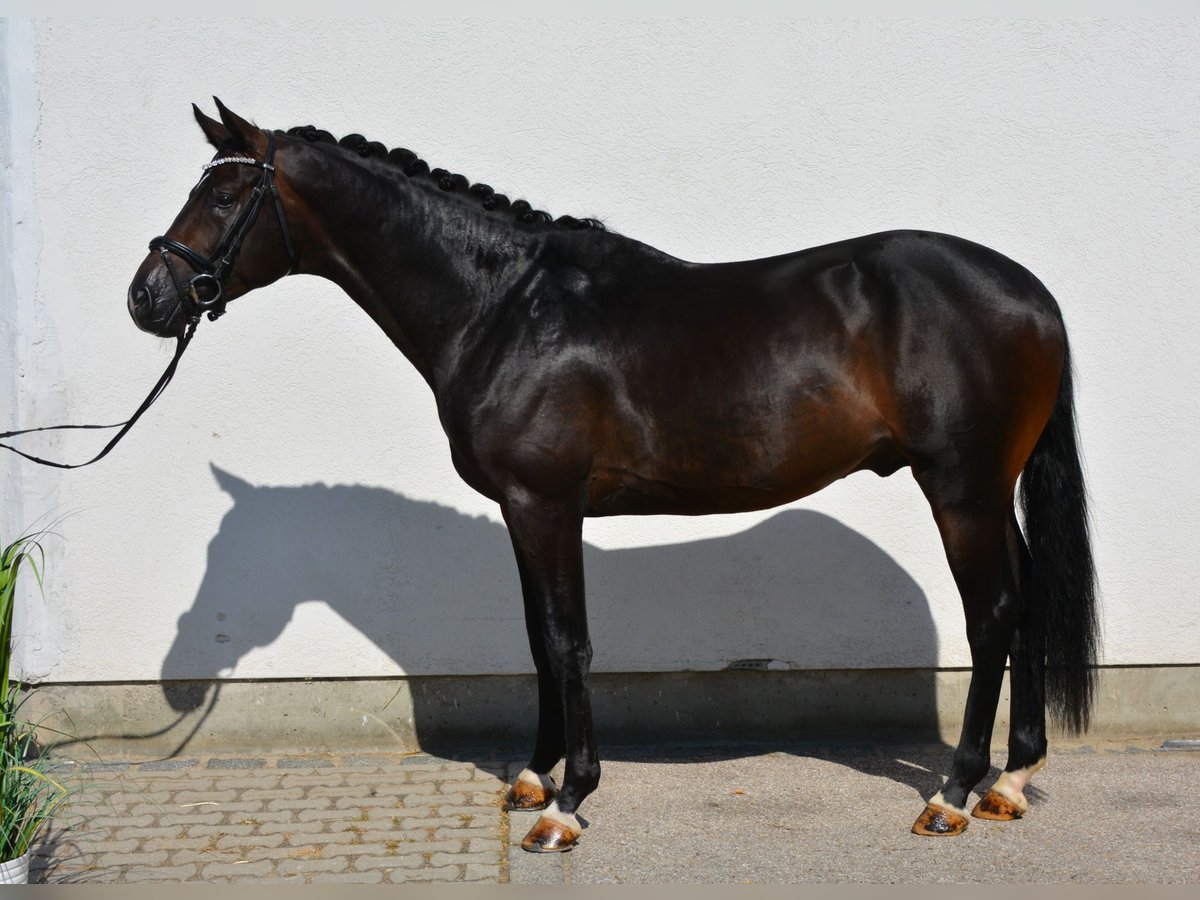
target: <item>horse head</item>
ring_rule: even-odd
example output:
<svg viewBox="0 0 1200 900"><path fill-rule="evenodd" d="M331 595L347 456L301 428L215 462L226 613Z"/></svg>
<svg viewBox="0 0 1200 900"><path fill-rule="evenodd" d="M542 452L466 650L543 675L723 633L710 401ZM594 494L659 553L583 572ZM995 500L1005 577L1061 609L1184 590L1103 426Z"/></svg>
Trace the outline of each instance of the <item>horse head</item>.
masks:
<svg viewBox="0 0 1200 900"><path fill-rule="evenodd" d="M212 319L222 314L228 301L274 281L295 270L297 258L285 210L286 185L275 178L275 136L240 118L214 97L222 121L211 119L193 104L196 121L216 152L167 232L151 241L149 251L128 289L127 306L137 327L162 337L178 336L205 311ZM264 215L258 215L263 205L273 208Z"/></svg>

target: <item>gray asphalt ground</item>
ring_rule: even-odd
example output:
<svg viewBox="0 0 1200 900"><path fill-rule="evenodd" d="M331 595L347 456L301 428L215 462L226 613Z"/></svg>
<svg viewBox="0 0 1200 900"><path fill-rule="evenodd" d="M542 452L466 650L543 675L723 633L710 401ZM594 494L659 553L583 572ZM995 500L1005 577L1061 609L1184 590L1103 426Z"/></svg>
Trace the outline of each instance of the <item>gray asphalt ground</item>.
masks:
<svg viewBox="0 0 1200 900"><path fill-rule="evenodd" d="M578 847L567 854L529 855L518 844L537 814L502 811L504 785L525 763L517 751L462 752L454 760L424 755L204 757L79 766L71 776L82 788L34 857L34 882L408 883L413 882L567 883L1030 882L1200 882L1200 753L1162 750L1157 740L1051 747L1049 762L1031 783L1029 815L1011 824L975 820L960 838L920 838L909 833L912 822L945 777L950 747L769 747L761 745L605 748L602 784L580 810L587 828Z"/></svg>

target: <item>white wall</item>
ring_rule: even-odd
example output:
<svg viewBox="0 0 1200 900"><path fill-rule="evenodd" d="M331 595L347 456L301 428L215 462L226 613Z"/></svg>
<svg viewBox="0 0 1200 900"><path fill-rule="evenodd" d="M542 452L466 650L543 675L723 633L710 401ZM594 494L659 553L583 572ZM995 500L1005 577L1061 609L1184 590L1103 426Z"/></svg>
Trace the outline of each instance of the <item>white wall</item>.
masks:
<svg viewBox="0 0 1200 900"><path fill-rule="evenodd" d="M151 238L169 224L210 154L191 118L190 100L212 112L211 94L268 128L312 123L340 135L355 130L558 213L602 216L614 229L691 260L763 256L893 227L956 232L1027 264L1057 296L1069 325L1078 372L1078 412L1094 504L1096 548L1105 604L1106 663L1200 663L1196 387L1200 382L1200 102L1200 25L1165 21L427 22L401 20L237 23L60 20L8 23L1 33L6 59L6 262L0 403L16 382L16 408L0 411L0 427L123 419L169 360L172 346L136 331L125 310L125 289ZM427 388L367 318L330 283L296 276L235 303L221 322L203 324L174 385L113 456L94 467L64 474L4 459L4 536L40 516L65 516L51 542L47 598L27 594L21 656L30 674L52 680L333 676L530 671L516 578L496 508L456 479ZM588 522L589 597L598 670L713 669L750 656L801 666L966 666L961 610L926 505L906 472L889 479L860 474L782 512L698 519L630 518ZM27 446L73 460L88 457L101 438L86 434L28 440Z"/></svg>

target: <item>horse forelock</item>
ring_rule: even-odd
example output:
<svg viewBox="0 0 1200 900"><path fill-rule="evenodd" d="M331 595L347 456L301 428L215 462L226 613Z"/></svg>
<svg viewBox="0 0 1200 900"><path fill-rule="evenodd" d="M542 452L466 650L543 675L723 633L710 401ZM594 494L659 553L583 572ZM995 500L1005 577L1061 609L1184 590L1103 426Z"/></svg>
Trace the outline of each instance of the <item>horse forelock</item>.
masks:
<svg viewBox="0 0 1200 900"><path fill-rule="evenodd" d="M523 224L544 224L571 229L606 230L605 224L594 218L581 218L565 215L555 218L545 211L539 210L523 199L511 200L485 183L472 183L467 177L439 168L432 168L414 152L406 148L397 148L390 150L382 143L369 140L360 134L353 133L337 139L329 132L310 125L288 128L285 134L314 143L334 145L365 158L377 159L398 169L410 179L426 179L445 192L462 194L476 199L484 209L503 215L507 213Z"/></svg>

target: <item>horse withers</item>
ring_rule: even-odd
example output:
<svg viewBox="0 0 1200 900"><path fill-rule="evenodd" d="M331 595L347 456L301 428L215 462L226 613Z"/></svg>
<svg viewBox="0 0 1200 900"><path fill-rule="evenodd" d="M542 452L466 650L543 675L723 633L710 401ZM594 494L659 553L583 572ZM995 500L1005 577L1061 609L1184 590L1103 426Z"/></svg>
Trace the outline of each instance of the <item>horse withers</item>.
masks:
<svg viewBox="0 0 1200 900"><path fill-rule="evenodd" d="M160 336L179 336L204 313L220 316L228 302L295 271L330 278L369 314L430 384L457 471L470 486L499 504L514 549L539 692L539 720L533 754L507 795L510 808L544 810L522 843L530 851L569 850L581 836L577 810L601 779L588 690L591 650L584 601L581 522L585 516L724 513L762 509L794 501L856 471L910 469L931 507L963 605L973 667L960 738L949 777L912 826L919 835L958 835L972 816L1015 820L1028 810L1023 787L1046 758L1046 707L1071 731L1087 728L1093 691L1098 622L1082 472L1076 443L1068 342L1058 305L1032 273L997 252L956 237L912 230L878 233L771 258L716 264L689 263L607 230L595 220L551 216L420 159L352 134L340 141L312 126L268 133L217 103L220 121L193 110L216 155L166 234L154 240L128 291L128 308L138 327ZM993 723L1007 660L1011 661L1011 722L1006 770L968 813L968 794L988 770ZM566 755L561 787L548 773ZM1014 511L1019 476L1024 532Z"/></svg>

